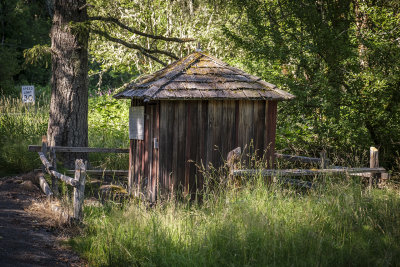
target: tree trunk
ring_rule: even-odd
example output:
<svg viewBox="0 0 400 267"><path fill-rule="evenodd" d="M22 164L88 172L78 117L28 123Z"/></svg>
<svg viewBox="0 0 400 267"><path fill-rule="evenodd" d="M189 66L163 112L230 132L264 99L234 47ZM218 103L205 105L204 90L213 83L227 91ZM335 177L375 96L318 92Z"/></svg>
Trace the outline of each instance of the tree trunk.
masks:
<svg viewBox="0 0 400 267"><path fill-rule="evenodd" d="M84 147L88 146L88 35L88 30L70 23L77 22L83 22L87 20L86 0L58 0L54 2L54 9L53 24L51 30L52 68L52 87L50 109L50 115L48 127L48 141L50 146L80 146ZM86 158L86 154L71 153L69 154L65 153L63 160L65 167L72 168L74 167L75 158Z"/></svg>

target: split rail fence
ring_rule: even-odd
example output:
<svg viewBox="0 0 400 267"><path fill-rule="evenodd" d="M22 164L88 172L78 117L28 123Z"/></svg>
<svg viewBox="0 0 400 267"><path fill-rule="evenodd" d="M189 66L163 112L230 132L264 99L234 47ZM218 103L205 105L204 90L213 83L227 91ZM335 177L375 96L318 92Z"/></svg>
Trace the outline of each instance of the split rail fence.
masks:
<svg viewBox="0 0 400 267"><path fill-rule="evenodd" d="M370 167L360 168L353 168L338 166L329 166L330 160L326 158L326 152L321 152L321 158L297 156L275 153L276 158L281 158L293 162L312 163L320 165L320 169L237 169L237 162L240 161L241 150L239 147L229 152L227 160L230 170L231 177L245 176L260 175L264 177L273 177L283 183L290 184L302 187L311 188L312 186L312 182L289 178L288 177L314 176L321 174L344 174L354 176L369 177L369 187L377 185L379 181L388 179L389 175L385 169L379 166L378 151L375 147L370 147Z"/></svg>
<svg viewBox="0 0 400 267"><path fill-rule="evenodd" d="M72 177L62 174L57 171L56 156L56 152L67 153L89 153L93 152L100 153L129 153L129 149L111 148L100 148L78 147L68 147L56 146L48 147L46 136L42 136L42 146L32 145L28 146L29 151L37 152L42 163L42 173L48 173L52 179L52 189L48 184L43 175L39 176L39 183L42 190L48 198L52 198L58 191L58 185L57 180L60 180L73 187L73 214L72 218L78 221L82 219L82 212L84 197L86 174L97 175L107 175L128 176L128 170L87 170L87 164L81 159L76 159L75 164L75 170L67 170L66 173L71 173L75 175ZM46 158L47 154L49 154L49 160Z"/></svg>
<svg viewBox="0 0 400 267"><path fill-rule="evenodd" d="M317 158L289 155L276 153L275 156L289 161L318 164L321 169L238 169L237 166L241 159L241 148L239 147L229 152L227 159L227 163L230 169L230 177L260 175L266 177L273 177L281 182L307 188L311 188L314 185L308 181L304 181L287 177L293 177L310 176L327 173L334 174L342 174L369 177L369 186L372 187L382 178L388 178L388 174L384 168L379 167L378 150L372 146L370 149L370 168L350 168L330 165L330 160L326 158L326 153L321 151L321 157ZM67 173L74 173L74 178L57 172L56 159L56 152L67 153L89 153L93 152L102 153L129 153L129 149L113 148L66 147L57 146L47 147L47 141L45 135L42 138L42 146L30 145L27 150L37 152L43 165L42 168L43 173L47 172L52 178L52 189L50 187L42 175L39 178L40 186L44 193L50 198L53 196L53 188L54 193L58 192L57 179L62 181L70 185L74 188L73 197L73 219L81 220L85 186L86 174L99 175L107 175L128 176L128 170L87 170L87 164L81 159L77 159L75 163L75 170L68 170ZM50 161L45 157L49 151Z"/></svg>

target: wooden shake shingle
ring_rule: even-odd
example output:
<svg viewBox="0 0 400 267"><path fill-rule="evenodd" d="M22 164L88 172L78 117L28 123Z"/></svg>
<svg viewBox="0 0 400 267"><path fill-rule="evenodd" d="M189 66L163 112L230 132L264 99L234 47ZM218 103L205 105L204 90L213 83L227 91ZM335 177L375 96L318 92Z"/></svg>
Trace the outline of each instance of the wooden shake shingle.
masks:
<svg viewBox="0 0 400 267"><path fill-rule="evenodd" d="M196 52L186 57L179 60L158 71L151 75L146 76L140 79L136 82L128 85L126 90L115 95L115 98L141 99L146 101L159 100L182 100L186 99L195 100L227 99L238 100L288 100L295 97L289 93L280 90L274 85L264 81L260 78L246 73L239 69L232 67L218 59L204 53Z"/></svg>

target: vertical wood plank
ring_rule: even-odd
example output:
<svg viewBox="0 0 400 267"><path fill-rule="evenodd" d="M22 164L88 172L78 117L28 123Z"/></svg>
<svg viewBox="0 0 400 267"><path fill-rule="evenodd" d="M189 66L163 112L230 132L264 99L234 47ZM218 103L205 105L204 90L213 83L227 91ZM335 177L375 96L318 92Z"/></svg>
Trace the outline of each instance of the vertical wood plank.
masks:
<svg viewBox="0 0 400 267"><path fill-rule="evenodd" d="M219 111L221 115L220 118L220 122L219 129L220 133L219 134L219 138L218 142L219 150L220 155L225 155L227 150L228 142L229 135L227 133L229 125L228 124L228 116L229 118L228 109L228 104L229 100L222 100L224 101L219 101L221 105L219 107Z"/></svg>
<svg viewBox="0 0 400 267"><path fill-rule="evenodd" d="M168 101L167 106L168 104L167 125L167 151L165 151L165 155L167 174L164 187L167 193L171 188L172 183L171 179L172 179L171 175L173 174L173 169L172 160L171 156L173 152L173 136L175 129L175 119L174 121L176 109L175 108L175 103Z"/></svg>
<svg viewBox="0 0 400 267"><path fill-rule="evenodd" d="M224 137L223 136L227 133L225 132L226 126L226 121L224 121L224 120L226 116L224 113L224 102L226 101L216 101L215 118L216 118L215 122L216 122L213 132L214 145L213 158L213 163L216 168L218 168L223 165L223 157L224 157L222 153L224 148L223 146L225 142L222 141Z"/></svg>
<svg viewBox="0 0 400 267"><path fill-rule="evenodd" d="M153 133L153 109L154 105L148 105L148 112L149 110L148 119L148 123L147 125L148 131L146 143L146 149L147 153L146 166L147 173L146 174L147 179L146 188L147 196L150 201L151 197L151 193L152 175L152 169L153 149L152 145Z"/></svg>
<svg viewBox="0 0 400 267"><path fill-rule="evenodd" d="M256 101L246 101L245 106L245 117L246 137L246 142L249 148L248 150L250 153L254 153L254 102Z"/></svg>
<svg viewBox="0 0 400 267"><path fill-rule="evenodd" d="M134 148L134 141L135 140L131 139L129 141L129 163L128 182L128 192L131 196L133 194L134 176L135 167L134 163L135 159ZM132 99L131 101L131 106L135 105L134 104L134 102Z"/></svg>
<svg viewBox="0 0 400 267"><path fill-rule="evenodd" d="M264 101L255 101L254 104L254 109L253 113L254 119L254 146L257 156L258 157L262 157L264 150L264 136L265 126L264 122L265 118L265 106Z"/></svg>
<svg viewBox="0 0 400 267"><path fill-rule="evenodd" d="M171 160L172 160L173 171L172 174L172 180L171 189L174 193L175 192L178 184L178 174L179 164L178 160L179 146L180 139L179 138L179 130L180 120L179 116L180 114L180 110L178 106L179 104L178 102L175 107L177 112L176 111L174 115L175 131L173 131L173 137L172 156Z"/></svg>
<svg viewBox="0 0 400 267"><path fill-rule="evenodd" d="M214 123L214 102L216 101L209 100L208 103L208 108L207 115L208 113L207 120L207 126L208 130L207 137L208 135L206 146L206 168L208 171L209 164L212 163L212 152L213 136L212 131L213 133Z"/></svg>
<svg viewBox="0 0 400 267"><path fill-rule="evenodd" d="M220 147L221 124L222 112L221 108L222 104L220 103L223 101L217 101L213 100L209 102L208 115L209 113L209 141L207 145L207 156L208 162L212 164L214 167L218 168L221 162L220 152L221 146Z"/></svg>
<svg viewBox="0 0 400 267"><path fill-rule="evenodd" d="M208 139L209 134L208 127L208 101L198 101L198 144L196 159L196 163L202 168L203 165L206 169L207 163L207 149L206 147ZM204 177L200 171L201 169L196 168L196 172L195 174L197 179L196 183L197 185L197 189L201 191L203 187L203 181Z"/></svg>
<svg viewBox="0 0 400 267"><path fill-rule="evenodd" d="M142 150L143 152L142 145L143 141L141 140L136 140L138 148L138 156L137 160L138 164L138 168L137 185L137 190L138 194L141 190L142 176L143 175L142 168L143 157L142 156Z"/></svg>
<svg viewBox="0 0 400 267"><path fill-rule="evenodd" d="M269 148L271 144L269 142L269 118L268 114L269 110L268 108L269 104L269 101L265 101L264 106L264 110L265 114L264 119L264 154L265 158L267 161L267 167L269 167L268 161L269 162L270 160L270 150Z"/></svg>
<svg viewBox="0 0 400 267"><path fill-rule="evenodd" d="M224 119L226 120L225 125L225 136L224 145L223 143L224 148L222 151L222 155L227 155L229 151L230 151L235 148L236 136L236 129L235 131L236 124L235 120L236 112L236 105L235 101L229 100L230 101L225 101L224 106L224 112L225 114Z"/></svg>
<svg viewBox="0 0 400 267"><path fill-rule="evenodd" d="M187 129L187 123L186 119L187 115L186 107L190 105L187 101L180 101L177 105L178 118L179 118L177 123L176 121L176 125L178 133L178 143L177 150L178 148L177 161L178 164L176 169L177 179L175 188L180 191L185 189L185 178L186 156L186 139L188 138Z"/></svg>
<svg viewBox="0 0 400 267"><path fill-rule="evenodd" d="M244 109L245 111L245 102L244 100L240 100L238 106L238 111L239 109L238 115L238 134L237 132L238 138L238 146L242 148L242 152L245 153L247 153L247 149L246 142L247 144L246 137L246 133L247 129L244 127L246 127L245 122L246 121L245 114Z"/></svg>
<svg viewBox="0 0 400 267"><path fill-rule="evenodd" d="M160 171L159 178L159 186L158 190L162 193L164 188L167 175L166 163L167 143L167 119L168 111L167 106L165 101L160 101L160 111L159 115L160 119L160 127L159 134L160 138L159 145L159 173Z"/></svg>
<svg viewBox="0 0 400 267"><path fill-rule="evenodd" d="M133 184L134 172L134 151L134 142L131 138L129 141L129 164L128 181L128 192L130 195L133 194L132 188Z"/></svg>
<svg viewBox="0 0 400 267"><path fill-rule="evenodd" d="M201 147L204 142L204 137L203 133L204 129L203 117L202 116L203 112L203 108L202 101L198 101L196 102L197 106L197 115L196 113L197 121L197 128L198 134L195 145L197 149L195 149L195 162L197 166L201 166L202 153L205 149ZM198 168L195 168L195 172L194 174L196 178L195 183L195 191L194 191L196 194L196 191L201 189L201 184L202 186L201 180L200 173Z"/></svg>
<svg viewBox="0 0 400 267"><path fill-rule="evenodd" d="M239 102L239 138L239 144L238 146L242 147L242 152L245 156L246 155L253 152L253 148L250 145L254 135L253 134L254 130L253 121L253 102L251 101L244 100ZM246 162L248 162L248 158L244 158Z"/></svg>
<svg viewBox="0 0 400 267"><path fill-rule="evenodd" d="M188 136L190 131L189 150L190 151L186 151L186 154L189 155L187 160L188 172L187 170L188 176L188 188L188 193L190 193L193 200L194 198L194 194L196 191L197 184L196 177L196 169L197 159L199 140L202 137L199 133L199 114L201 103L198 101L191 101L187 104L190 106L190 112L187 113L187 121L188 127L187 125L188 130L187 135Z"/></svg>
<svg viewBox="0 0 400 267"><path fill-rule="evenodd" d="M277 101L269 101L268 106L268 111L267 118L268 116L267 122L268 120L267 129L268 133L267 144L269 144L268 148L269 148L267 155L268 155L268 164L269 168L273 168L274 167L275 149L276 126L277 110Z"/></svg>
<svg viewBox="0 0 400 267"><path fill-rule="evenodd" d="M240 146L239 141L239 132L240 134L239 127L240 116L239 109L240 102L241 101L237 100L235 102L235 142L234 146L235 148L239 146ZM242 149L244 148L242 147L241 147Z"/></svg>
<svg viewBox="0 0 400 267"><path fill-rule="evenodd" d="M142 193L146 192L145 188L147 183L148 183L148 149L149 129L149 105L145 105L145 109L144 116L145 116L144 121L144 138L141 142L141 147L142 155L141 153L142 158L141 165L141 180L140 189Z"/></svg>
<svg viewBox="0 0 400 267"><path fill-rule="evenodd" d="M186 107L186 128L185 157L184 166L185 170L184 177L184 196L188 195L189 191L190 168L190 162L189 164L190 157L190 153L191 149L190 145L191 141L193 138L191 130L193 122L191 120L192 116L192 105L193 104L189 103Z"/></svg>
<svg viewBox="0 0 400 267"><path fill-rule="evenodd" d="M157 185L159 177L159 145L156 149L154 142L153 145L153 162L152 183L151 188L152 194L151 201L155 203L157 196ZM154 109L153 121L154 123L153 129L154 128L153 136L159 144L159 112L160 106L158 102Z"/></svg>
<svg viewBox="0 0 400 267"><path fill-rule="evenodd" d="M134 192L136 197L137 195L138 197L138 191L139 173L139 165L140 161L139 154L139 148L138 141L136 140L133 141L134 149L134 170L133 185L132 189Z"/></svg>

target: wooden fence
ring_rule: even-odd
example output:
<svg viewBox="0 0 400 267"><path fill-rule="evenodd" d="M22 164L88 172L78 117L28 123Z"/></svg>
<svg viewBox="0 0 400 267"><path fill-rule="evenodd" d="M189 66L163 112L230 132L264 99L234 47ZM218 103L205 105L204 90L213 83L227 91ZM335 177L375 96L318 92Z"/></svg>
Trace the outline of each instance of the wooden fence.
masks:
<svg viewBox="0 0 400 267"><path fill-rule="evenodd" d="M56 152L67 153L89 153L93 152L102 153L129 153L129 149L113 148L100 148L78 147L66 147L58 146L48 147L46 136L42 136L42 146L32 145L27 146L29 151L37 152L42 163L42 173L48 173L52 178L52 188L50 188L43 175L39 176L39 184L44 193L51 199L58 191L58 185L57 180L61 180L74 188L73 195L73 219L81 220L83 215L82 210L84 197L86 174L97 175L109 175L111 174L121 176L128 176L128 170L87 170L87 164L81 159L77 159L75 162L75 170L67 170L65 173L74 174L74 178L57 172L56 156ZM49 154L49 161L46 156L48 153Z"/></svg>
<svg viewBox="0 0 400 267"><path fill-rule="evenodd" d="M86 177L86 165L81 158L75 161L75 176L74 178L67 176L55 171L53 167L47 159L44 153L38 152L40 158L43 164L45 171L53 177L53 178L62 180L64 182L74 187L73 196L73 219L80 220L82 219L82 210L84 198L85 183ZM45 180L43 176L39 177L41 189L45 192L48 197L51 197L53 194L50 188Z"/></svg>
<svg viewBox="0 0 400 267"><path fill-rule="evenodd" d="M241 148L239 147L229 152L227 159L227 163L230 169L230 177L243 176L260 175L266 177L273 177L283 183L291 184L302 187L311 188L312 182L293 179L288 177L310 176L327 173L336 174L342 173L348 175L366 176L369 177L369 186L371 187L376 184L383 174L388 175L384 168L379 167L378 150L372 146L370 149L370 168L350 168L330 165L330 161L326 156L326 152L321 152L321 157L317 158L280 154L276 153L275 156L293 162L314 163L319 165L321 169L238 169L239 163L241 159ZM27 150L37 152L43 165L42 170L52 176L52 188L55 193L58 191L57 184L57 179L62 181L74 187L73 206L74 206L73 215L73 219L82 220L82 211L84 196L86 174L102 175L107 174L112 174L124 176L129 174L127 170L87 170L87 165L81 159L77 159L75 163L75 170L68 170L67 173L74 173L74 178L57 172L56 161L56 152L67 153L88 153L92 152L107 153L129 153L129 149L111 148L66 147L57 146L51 147L47 147L47 141L45 136L42 137L42 146L30 145ZM47 183L43 176L39 177L40 186L45 194L50 198L54 194ZM49 160L45 157L48 151L51 159Z"/></svg>
<svg viewBox="0 0 400 267"><path fill-rule="evenodd" d="M280 154L276 153L275 156L292 162L315 163L320 165L320 169L237 169L237 163L240 159L241 149L237 148L228 154L228 162L230 169L230 174L232 177L239 176L243 176L260 175L266 177L274 177L278 180L284 183L292 184L303 187L312 188L312 182L303 181L296 179L287 178L287 177L314 176L320 174L343 174L355 176L369 177L369 186L371 187L377 184L382 177L387 178L388 174L384 168L379 167L378 150L374 147L370 147L370 168L351 168L339 166L329 166L330 160L326 158L326 153L321 151L321 157L317 158Z"/></svg>
<svg viewBox="0 0 400 267"><path fill-rule="evenodd" d="M56 152L59 153L129 153L129 149L119 148L103 148L81 147L69 147L57 146L47 147L47 143L46 136L42 136L42 146L36 145L29 145L27 150L34 152L41 152L45 155L49 151L49 159L54 169L56 169ZM98 176L105 175L128 176L129 170L86 170L86 174ZM66 170L66 173L71 174L75 173L75 170Z"/></svg>

